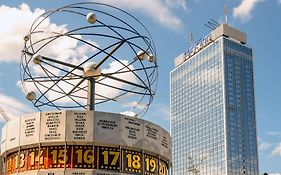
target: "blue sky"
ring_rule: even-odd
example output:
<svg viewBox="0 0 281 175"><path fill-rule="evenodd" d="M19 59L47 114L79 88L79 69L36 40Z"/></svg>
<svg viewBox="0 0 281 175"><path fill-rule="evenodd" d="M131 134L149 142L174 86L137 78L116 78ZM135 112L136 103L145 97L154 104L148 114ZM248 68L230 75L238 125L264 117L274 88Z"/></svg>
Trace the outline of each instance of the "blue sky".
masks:
<svg viewBox="0 0 281 175"><path fill-rule="evenodd" d="M221 23L224 21L223 9L225 4L228 4L228 23L233 26L247 33L249 47L253 48L256 97L256 109L259 149L260 172L281 173L281 78L280 80L281 70L281 0L180 0L103 0L99 2L109 3L120 7L134 15L148 27L156 46L159 68L159 77L157 93L152 106L144 118L154 122L169 130L169 73L174 67L174 58L189 48L189 43L188 38L189 32L193 32L193 39L198 40L209 33L210 29L204 26L211 18ZM0 19L1 23L0 32L0 103L10 116L30 112L35 110L30 103L26 101L24 95L19 87L17 83L20 78L19 69L19 62L22 37L18 40L18 35L28 31L23 31L25 22L32 16L40 13L44 10L51 9L79 1L29 0L25 1L19 0L8 1L0 0ZM18 23L17 27L11 27Z"/></svg>

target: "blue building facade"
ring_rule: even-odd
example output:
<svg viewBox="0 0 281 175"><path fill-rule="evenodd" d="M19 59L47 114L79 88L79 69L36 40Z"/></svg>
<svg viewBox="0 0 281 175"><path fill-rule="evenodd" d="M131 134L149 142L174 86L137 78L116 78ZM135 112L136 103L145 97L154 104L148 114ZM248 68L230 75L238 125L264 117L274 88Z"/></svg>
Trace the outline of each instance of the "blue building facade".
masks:
<svg viewBox="0 0 281 175"><path fill-rule="evenodd" d="M173 175L191 175L195 174L206 175L258 175L258 161L255 110L255 104L252 49L245 46L246 36L232 28L228 26L223 25L211 33L205 41L190 52L183 54L176 65L175 69L170 72L170 98L171 130L173 142Z"/></svg>

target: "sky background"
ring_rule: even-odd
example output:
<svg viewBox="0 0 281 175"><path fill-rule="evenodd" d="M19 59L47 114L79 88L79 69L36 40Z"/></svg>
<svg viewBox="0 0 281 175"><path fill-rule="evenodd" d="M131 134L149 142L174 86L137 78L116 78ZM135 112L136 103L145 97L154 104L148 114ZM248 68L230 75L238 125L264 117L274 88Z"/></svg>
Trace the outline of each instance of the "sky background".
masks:
<svg viewBox="0 0 281 175"><path fill-rule="evenodd" d="M224 5L228 4L228 24L247 33L248 44L247 45L253 49L256 98L256 111L259 151L259 159L260 173L267 172L274 174L281 174L281 72L281 0L102 0L98 2L108 3L119 7L127 11L139 19L149 30L156 45L159 75L157 93L149 112L143 117L169 130L169 73L174 67L174 58L189 48L189 33L192 32L194 41L198 40L208 34L211 30L204 26L211 18L223 24L224 20ZM64 0L59 1L51 0L29 0L25 1L19 0L0 0L0 104L8 114L12 117L25 113L31 112L36 110L25 98L17 82L20 80L19 66L20 54L23 44L22 39L34 18L44 11L80 1Z"/></svg>

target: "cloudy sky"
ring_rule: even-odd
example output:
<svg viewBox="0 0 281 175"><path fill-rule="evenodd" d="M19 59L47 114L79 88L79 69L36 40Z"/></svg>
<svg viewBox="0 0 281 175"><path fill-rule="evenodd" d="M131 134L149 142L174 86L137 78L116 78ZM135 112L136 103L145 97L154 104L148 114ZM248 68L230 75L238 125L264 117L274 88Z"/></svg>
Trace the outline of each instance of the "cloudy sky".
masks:
<svg viewBox="0 0 281 175"><path fill-rule="evenodd" d="M194 40L198 40L202 37L210 32L210 29L204 26L211 18L221 23L225 21L223 10L226 3L228 6L228 23L233 26L247 33L248 39L248 45L254 49L254 64L256 92L256 107L259 149L260 172L269 172L272 174L281 174L281 77L281 59L280 55L281 51L281 0L170 0L101 0L100 2L108 3L119 7L129 12L135 16L148 27L155 43L157 52L159 68L159 78L157 94L150 110L145 117L169 130L169 72L174 68L174 58L189 48L188 34L192 31ZM19 69L20 53L23 46L23 37L27 32L33 20L40 14L47 10L76 2L74 1L52 1L42 0L38 1L32 0L14 0L12 1L0 0L0 19L1 23L0 30L0 104L11 118L24 113L31 112L35 110L31 104L27 102L18 84L20 77ZM56 24L56 21L51 21L48 26L60 31L66 30L67 26ZM68 43L62 46L64 50L73 48L73 43ZM81 48L76 51L86 52L88 48Z"/></svg>

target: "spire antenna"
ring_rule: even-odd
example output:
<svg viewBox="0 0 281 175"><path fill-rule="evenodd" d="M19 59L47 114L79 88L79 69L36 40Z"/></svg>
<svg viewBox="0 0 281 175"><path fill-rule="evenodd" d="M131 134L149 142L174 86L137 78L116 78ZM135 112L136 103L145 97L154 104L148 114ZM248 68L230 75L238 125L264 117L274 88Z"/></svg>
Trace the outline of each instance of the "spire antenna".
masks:
<svg viewBox="0 0 281 175"><path fill-rule="evenodd" d="M192 47L193 43L193 35L191 31L189 34L190 47Z"/></svg>
<svg viewBox="0 0 281 175"><path fill-rule="evenodd" d="M224 7L225 23L227 24L228 20L228 8L226 4Z"/></svg>

